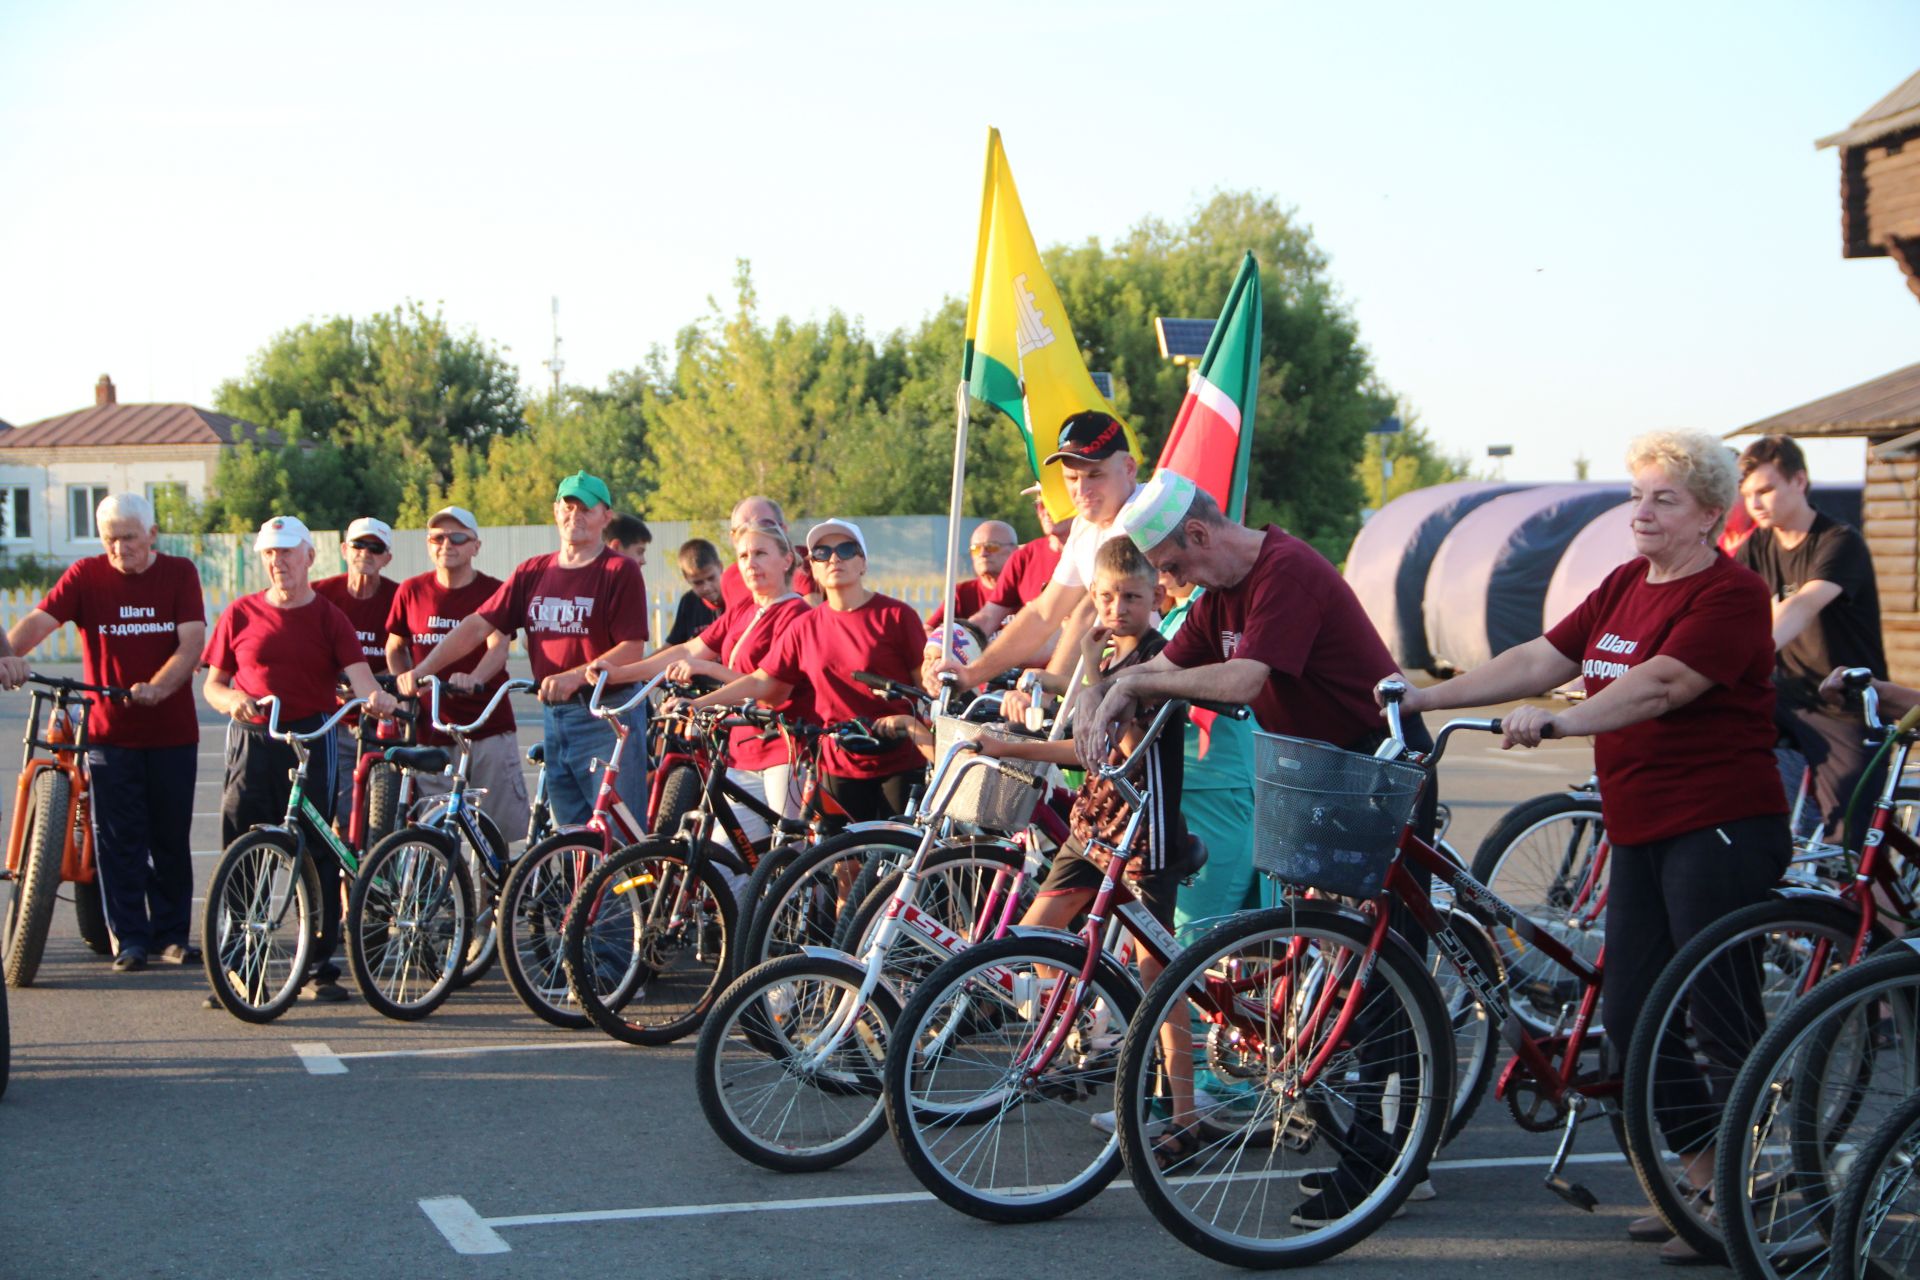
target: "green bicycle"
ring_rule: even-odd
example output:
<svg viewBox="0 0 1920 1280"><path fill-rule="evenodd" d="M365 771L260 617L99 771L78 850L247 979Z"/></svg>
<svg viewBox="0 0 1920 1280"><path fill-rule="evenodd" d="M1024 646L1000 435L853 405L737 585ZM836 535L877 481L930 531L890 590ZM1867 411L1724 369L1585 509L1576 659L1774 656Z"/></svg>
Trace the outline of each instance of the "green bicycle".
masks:
<svg viewBox="0 0 1920 1280"><path fill-rule="evenodd" d="M340 902L327 900L312 849L329 848L350 880L358 874L361 858L339 838L308 797L306 784L314 742L331 751L332 729L366 700L356 698L343 705L319 727L307 734L279 730L279 701L270 696L259 701L269 711L268 736L288 744L297 757L285 816L281 824L258 826L237 838L224 852L210 879L202 928L206 974L216 999L231 1015L251 1023L266 1023L281 1015L297 999L315 945L340 916ZM447 768L448 754L442 747L387 747L384 758L407 772L439 772Z"/></svg>

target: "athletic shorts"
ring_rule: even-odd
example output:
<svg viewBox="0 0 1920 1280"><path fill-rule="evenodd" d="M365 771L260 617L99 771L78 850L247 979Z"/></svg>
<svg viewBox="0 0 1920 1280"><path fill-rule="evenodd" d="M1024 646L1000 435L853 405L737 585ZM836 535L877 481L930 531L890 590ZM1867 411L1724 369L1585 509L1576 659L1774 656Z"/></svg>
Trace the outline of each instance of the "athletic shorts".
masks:
<svg viewBox="0 0 1920 1280"><path fill-rule="evenodd" d="M1079 892L1096 893L1105 878L1105 872L1083 853L1084 845L1074 839L1058 851L1048 874L1038 891L1039 896ZM1169 930L1173 929L1177 893L1182 877L1179 873L1163 869L1147 873L1137 878L1128 876L1124 882L1156 920Z"/></svg>

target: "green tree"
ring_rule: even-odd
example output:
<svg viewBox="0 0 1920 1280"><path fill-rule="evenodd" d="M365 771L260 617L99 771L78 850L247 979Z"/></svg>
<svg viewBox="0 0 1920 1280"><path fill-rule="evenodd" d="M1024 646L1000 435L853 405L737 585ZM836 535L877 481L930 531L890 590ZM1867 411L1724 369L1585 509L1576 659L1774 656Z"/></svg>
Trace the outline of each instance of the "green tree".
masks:
<svg viewBox="0 0 1920 1280"><path fill-rule="evenodd" d="M1441 452L1424 429L1418 425L1416 413L1403 406L1397 413L1403 424L1400 433L1370 435L1365 455L1358 467L1358 477L1365 491L1365 504L1376 511L1393 499L1409 492L1434 485L1468 478L1470 474L1468 458ZM1383 497L1381 483L1382 449L1392 465L1392 473Z"/></svg>

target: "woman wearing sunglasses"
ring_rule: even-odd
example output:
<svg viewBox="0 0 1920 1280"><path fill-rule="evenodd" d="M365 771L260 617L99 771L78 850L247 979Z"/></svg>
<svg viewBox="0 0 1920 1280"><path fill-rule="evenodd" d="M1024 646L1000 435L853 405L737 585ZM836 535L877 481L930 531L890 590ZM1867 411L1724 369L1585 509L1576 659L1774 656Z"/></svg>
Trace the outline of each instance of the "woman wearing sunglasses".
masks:
<svg viewBox="0 0 1920 1280"><path fill-rule="evenodd" d="M696 701L695 706L732 704L751 697L777 706L798 690L810 689L816 718L826 724L856 719L869 723L912 708L902 700L885 698L853 678L856 672L869 672L911 685L919 670L926 631L911 606L870 589L863 583L868 567L863 534L851 521L832 519L816 524L806 536L813 577L824 594L824 603L794 620L750 674ZM924 777L923 760L911 742L900 742L877 754L853 754L828 741L819 766L826 790L854 821L878 820L903 813L911 787Z"/></svg>

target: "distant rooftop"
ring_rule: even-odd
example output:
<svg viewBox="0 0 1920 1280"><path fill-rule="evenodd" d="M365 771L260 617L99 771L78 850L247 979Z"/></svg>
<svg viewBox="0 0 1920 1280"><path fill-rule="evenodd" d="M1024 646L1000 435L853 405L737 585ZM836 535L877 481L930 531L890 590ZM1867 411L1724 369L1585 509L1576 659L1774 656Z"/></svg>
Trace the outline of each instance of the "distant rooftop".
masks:
<svg viewBox="0 0 1920 1280"><path fill-rule="evenodd" d="M115 386L104 374L96 385L96 403L92 407L26 424L0 434L0 449L69 447L229 445L244 442L277 446L282 441L278 433L240 419L185 403L118 404Z"/></svg>
<svg viewBox="0 0 1920 1280"><path fill-rule="evenodd" d="M1866 145L1890 134L1920 125L1920 71L1916 73L1869 108L1846 129L1818 140L1815 146L1822 148L1833 146L1852 147Z"/></svg>
<svg viewBox="0 0 1920 1280"><path fill-rule="evenodd" d="M1729 432L1729 436L1756 434L1783 434L1791 436L1876 436L1920 428L1920 364L1914 364L1858 385Z"/></svg>

